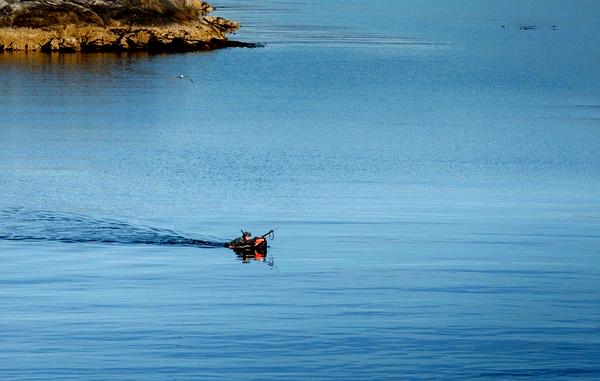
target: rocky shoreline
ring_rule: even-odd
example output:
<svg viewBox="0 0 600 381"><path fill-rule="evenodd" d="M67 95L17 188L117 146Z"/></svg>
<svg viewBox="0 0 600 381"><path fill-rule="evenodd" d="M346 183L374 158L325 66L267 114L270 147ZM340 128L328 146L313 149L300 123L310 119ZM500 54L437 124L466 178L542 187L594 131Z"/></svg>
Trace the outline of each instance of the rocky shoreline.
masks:
<svg viewBox="0 0 600 381"><path fill-rule="evenodd" d="M203 1L195 0L0 0L0 51L86 52L121 51L179 52L217 49L227 47L254 47L258 45L228 40L227 35L236 31L240 27L237 22L207 15L214 9L211 5Z"/></svg>

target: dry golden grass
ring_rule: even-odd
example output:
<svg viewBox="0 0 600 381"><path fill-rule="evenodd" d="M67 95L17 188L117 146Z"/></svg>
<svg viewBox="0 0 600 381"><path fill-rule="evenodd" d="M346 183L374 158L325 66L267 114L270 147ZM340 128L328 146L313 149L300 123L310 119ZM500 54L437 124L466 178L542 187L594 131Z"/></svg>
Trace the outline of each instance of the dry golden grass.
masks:
<svg viewBox="0 0 600 381"><path fill-rule="evenodd" d="M54 31L28 28L0 28L0 45L3 45L5 50L39 50L41 46L55 36Z"/></svg>
<svg viewBox="0 0 600 381"><path fill-rule="evenodd" d="M214 9L203 0L131 0L131 13L123 5L108 9L103 8L84 10L66 7L62 11L49 6L47 15L43 9L25 9L17 12L21 12L20 27L8 26L13 24L6 23L0 29L0 51L33 51L37 50L56 51L81 51L146 49L193 49L196 45L201 49L219 45L218 41L226 41L226 34L233 32L239 27L238 23L205 15Z"/></svg>
<svg viewBox="0 0 600 381"><path fill-rule="evenodd" d="M123 44L122 39L125 35L133 48L139 48L147 44L151 37L157 38L161 41L167 43L175 38L179 38L192 43L203 41L220 40L226 40L225 33L206 24L187 24L181 25L125 27L116 23L109 28L94 26L85 26L69 25L64 27L39 29L27 28L0 28L0 50L13 51L32 51L41 50L44 45L48 50L67 49L78 51L82 45L93 42L100 50L104 47L109 48L117 44ZM127 50L127 43L122 47Z"/></svg>

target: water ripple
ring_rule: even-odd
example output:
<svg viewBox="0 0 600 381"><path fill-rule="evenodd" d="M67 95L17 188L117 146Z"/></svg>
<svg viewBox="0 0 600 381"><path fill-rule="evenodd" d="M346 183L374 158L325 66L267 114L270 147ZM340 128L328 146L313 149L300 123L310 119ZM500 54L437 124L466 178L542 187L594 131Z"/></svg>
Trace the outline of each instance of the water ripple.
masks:
<svg viewBox="0 0 600 381"><path fill-rule="evenodd" d="M25 210L17 208L0 210L0 240L21 241L49 241L69 243L109 243L132 244L167 245L194 246L208 248L224 246L225 242L217 239L202 237L195 237L172 230L141 225L134 225L128 222L104 218L94 218L79 214L58 212Z"/></svg>

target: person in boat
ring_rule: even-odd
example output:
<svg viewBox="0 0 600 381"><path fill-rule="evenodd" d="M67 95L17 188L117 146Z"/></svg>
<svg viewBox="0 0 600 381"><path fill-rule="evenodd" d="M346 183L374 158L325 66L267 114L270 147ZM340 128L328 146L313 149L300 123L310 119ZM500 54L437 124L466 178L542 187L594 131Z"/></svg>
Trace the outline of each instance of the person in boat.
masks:
<svg viewBox="0 0 600 381"><path fill-rule="evenodd" d="M263 236L252 237L250 232L243 231L242 236L235 239L229 242L226 246L234 250L254 250L264 254L266 254L267 249L268 245L267 241L267 237L272 237L273 230L271 230Z"/></svg>
<svg viewBox="0 0 600 381"><path fill-rule="evenodd" d="M241 237L239 237L229 242L227 246L230 248L234 249L239 248L237 249L249 248L253 247L254 243L254 238L253 240L252 235L250 232L244 231Z"/></svg>

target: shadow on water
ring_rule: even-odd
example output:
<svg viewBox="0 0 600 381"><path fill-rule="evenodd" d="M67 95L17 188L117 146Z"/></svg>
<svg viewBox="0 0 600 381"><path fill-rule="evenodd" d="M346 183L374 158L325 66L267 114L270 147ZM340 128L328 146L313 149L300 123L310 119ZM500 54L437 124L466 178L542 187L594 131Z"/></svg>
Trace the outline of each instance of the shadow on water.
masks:
<svg viewBox="0 0 600 381"><path fill-rule="evenodd" d="M48 241L70 243L106 243L191 246L206 248L225 247L225 241L204 237L195 237L172 230L132 224L127 222L105 218L99 219L73 213L63 213L43 211L31 211L14 208L10 209L0 210L0 240L21 241Z"/></svg>

